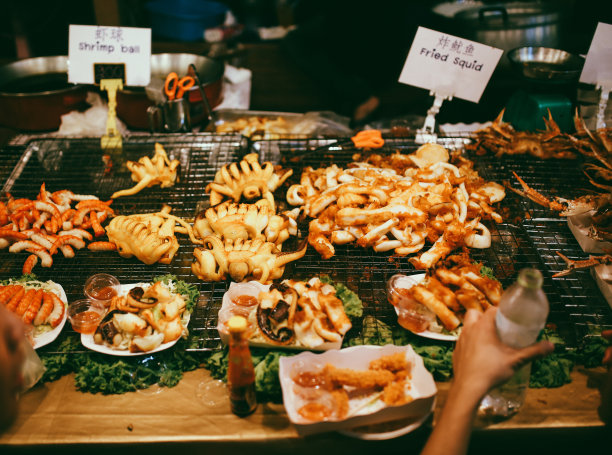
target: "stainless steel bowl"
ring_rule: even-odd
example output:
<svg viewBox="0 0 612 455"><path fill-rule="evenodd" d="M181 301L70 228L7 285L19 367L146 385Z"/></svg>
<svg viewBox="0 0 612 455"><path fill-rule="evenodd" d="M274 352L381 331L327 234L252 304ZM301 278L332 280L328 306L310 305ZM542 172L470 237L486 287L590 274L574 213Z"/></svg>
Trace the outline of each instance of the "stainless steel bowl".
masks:
<svg viewBox="0 0 612 455"><path fill-rule="evenodd" d="M558 81L568 81L578 79L584 64L584 58L560 49L541 47L526 46L517 48L508 52L508 58L515 68L517 68L523 76L532 79Z"/></svg>

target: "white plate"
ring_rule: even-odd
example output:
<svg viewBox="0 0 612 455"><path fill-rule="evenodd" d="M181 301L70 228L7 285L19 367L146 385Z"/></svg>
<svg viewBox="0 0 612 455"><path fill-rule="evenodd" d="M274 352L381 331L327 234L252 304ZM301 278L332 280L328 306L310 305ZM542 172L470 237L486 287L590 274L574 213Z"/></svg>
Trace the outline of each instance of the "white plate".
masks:
<svg viewBox="0 0 612 455"><path fill-rule="evenodd" d="M297 356L279 358L279 378L281 385L284 405L289 418L301 435L311 434L330 431L349 430L354 428L412 418L411 425L430 413L437 391L432 375L425 368L422 357L415 353L411 345L401 346L388 345L382 346L372 346L366 345L337 350L332 350L321 353L303 352ZM306 420L298 414L299 399L294 390L295 384L291 376L296 368L306 371L318 370L328 363L340 368L348 368L356 370L367 370L370 362L383 356L395 354L399 352L405 353L408 362L412 364L412 377L409 390L413 400L406 404L395 406L387 406L380 400L374 401L363 407L358 401L349 405L353 410L351 416L341 420L311 422Z"/></svg>
<svg viewBox="0 0 612 455"><path fill-rule="evenodd" d="M235 293L239 295L250 295L254 297L258 296L260 292L265 292L269 290L270 285L264 285L256 281L250 281L246 283L239 283L231 282L228 290L224 295L222 301L222 305L218 312L220 314L231 306L231 294ZM310 348L302 345L277 345L261 341L255 341L249 340L249 345L253 347L259 347L301 351L305 350L320 351L324 351L332 349L340 349L342 345L344 336L337 342L326 342L315 347ZM219 316L218 321L217 329L222 342L227 345L229 342L229 333L223 329L223 322Z"/></svg>
<svg viewBox="0 0 612 455"><path fill-rule="evenodd" d="M410 332L422 337L436 340L447 341L457 341L458 337L457 335L453 335L447 334L426 330L427 331L417 332L412 331ZM422 273L423 274L418 274L406 276L406 281L412 282L411 286L407 287L407 289L413 286L422 282L425 278L426 274ZM394 310L399 317L399 309L394 305Z"/></svg>
<svg viewBox="0 0 612 455"><path fill-rule="evenodd" d="M55 284L59 289L59 295L60 299L64 302L64 312L63 317L60 323L56 327L51 330L40 335L34 337L34 343L33 348L37 349L46 345L54 341L58 337L64 326L66 322L68 313L67 308L68 306L67 297L63 288L60 284L56 283Z"/></svg>
<svg viewBox="0 0 612 455"><path fill-rule="evenodd" d="M88 349L101 353L116 356L138 356L152 354L169 348L175 345L178 341L178 339L167 343L163 343L155 349L147 352L137 352L133 353L128 350L121 350L113 349L103 344L94 343L93 334L81 334L81 343ZM152 283L132 283L134 284L121 285L119 295L125 295L133 288L140 286L147 286ZM189 315L187 319L187 325L189 321Z"/></svg>
<svg viewBox="0 0 612 455"><path fill-rule="evenodd" d="M396 438L407 434L417 429L424 423L434 410L436 400L434 399L430 410L421 417L404 419L372 425L353 428L339 431L340 434L362 440L386 440Z"/></svg>

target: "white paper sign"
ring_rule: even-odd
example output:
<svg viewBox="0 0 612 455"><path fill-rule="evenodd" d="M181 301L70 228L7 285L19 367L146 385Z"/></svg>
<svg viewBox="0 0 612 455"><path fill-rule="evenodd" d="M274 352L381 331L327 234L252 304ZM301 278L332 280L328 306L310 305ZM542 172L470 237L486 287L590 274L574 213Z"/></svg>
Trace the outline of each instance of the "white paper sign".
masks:
<svg viewBox="0 0 612 455"><path fill-rule="evenodd" d="M419 27L416 34L400 76L399 82L435 91L438 95L451 96L474 102L478 102L502 54L503 50L422 27Z"/></svg>
<svg viewBox="0 0 612 455"><path fill-rule="evenodd" d="M69 25L69 62L68 79L71 83L94 84L94 64L101 63L125 64L125 85L134 86L147 86L150 80L151 42L151 29L143 28L95 26Z"/></svg>
<svg viewBox="0 0 612 455"><path fill-rule="evenodd" d="M600 22L597 27L580 77L580 82L608 87L612 87L612 25Z"/></svg>

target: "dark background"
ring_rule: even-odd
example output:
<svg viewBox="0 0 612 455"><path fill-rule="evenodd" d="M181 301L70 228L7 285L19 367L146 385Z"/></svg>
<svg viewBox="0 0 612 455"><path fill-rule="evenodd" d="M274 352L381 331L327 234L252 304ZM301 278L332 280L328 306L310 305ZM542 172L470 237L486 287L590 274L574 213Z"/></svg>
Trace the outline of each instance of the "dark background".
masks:
<svg viewBox="0 0 612 455"><path fill-rule="evenodd" d="M240 37L225 44L221 52L229 63L251 69L253 73L251 109L302 112L313 110L332 110L347 115L368 96L375 95L382 101L375 114L375 118L388 118L413 114L424 115L432 101L425 90L399 84L397 80L417 26L422 25L443 31L447 25L430 12L436 1L384 0L224 0L245 29ZM18 58L67 54L68 24L137 26L148 27L150 22L145 0L25 0L4 2L4 11L0 18L0 61L5 64ZM490 120L498 113L512 93L523 84L512 72L497 70L478 105L457 99L446 103L438 116L439 121L466 122ZM598 21L612 23L611 3L592 0L562 0L552 2L566 7L561 48L576 53L586 53ZM256 27L279 25L300 24L301 42L296 51L295 40L260 41L255 32ZM153 52L187 52L197 54L210 54L211 46L204 42L182 43L154 36ZM331 69L331 61L341 70ZM23 44L19 53L17 43Z"/></svg>

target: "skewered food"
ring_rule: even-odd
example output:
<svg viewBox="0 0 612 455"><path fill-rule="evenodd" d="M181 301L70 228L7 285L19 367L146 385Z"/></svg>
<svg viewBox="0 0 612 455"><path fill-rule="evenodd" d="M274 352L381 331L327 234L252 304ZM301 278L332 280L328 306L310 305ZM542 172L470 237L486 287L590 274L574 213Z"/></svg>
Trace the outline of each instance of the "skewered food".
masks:
<svg viewBox="0 0 612 455"><path fill-rule="evenodd" d="M286 280L268 287L254 283L231 285L229 302L225 301L219 314L219 330L227 335L227 323L232 316L239 314L247 318L252 330L249 340L253 342L281 346L290 346L317 349L327 343L340 343L352 325L344 310L342 301L337 297L335 288L329 284L325 284L315 277L306 282L293 280ZM255 293L255 297L241 292Z"/></svg>
<svg viewBox="0 0 612 455"><path fill-rule="evenodd" d="M192 227L181 219L169 214L171 208L165 205L161 211L149 214L140 214L125 216L119 216L113 219L106 228L109 242L95 242L89 245L89 249L97 251L117 250L122 257L129 258L133 256L148 265L158 262L168 265L172 260L179 246L175 233L188 234L194 243L202 243L194 237Z"/></svg>
<svg viewBox="0 0 612 455"><path fill-rule="evenodd" d="M7 203L0 203L0 248L9 247L10 253L26 252L30 253L22 269L23 274L29 274L40 259L42 267L51 267L53 260L52 256L59 250L66 257L72 258L75 254L74 249L84 248L87 241L91 241L93 237L87 229L93 229L95 237L105 234L101 224L107 217L115 215L109 204L113 201L102 202L96 196L75 194L68 190L62 190L51 193L46 190L44 182L36 199L14 199L9 193ZM70 207L73 202L77 202L74 208Z"/></svg>
<svg viewBox="0 0 612 455"><path fill-rule="evenodd" d="M189 314L186 310L186 298L174 292L166 285L159 281L152 285L135 286L127 292L113 298L108 312L96 330L93 339L96 344L103 344L117 350L128 350L132 352L147 352L156 349L163 343L168 343L176 340L186 332L186 327L189 320Z"/></svg>
<svg viewBox="0 0 612 455"><path fill-rule="evenodd" d="M481 220L488 218L500 223L503 218L490 206L505 198L504 187L493 182L485 182L472 167L473 163L459 156L454 157L455 164L448 163L449 153L435 145L424 145L415 155L404 156L398 153L385 157L373 155L365 161L355 162L346 170L334 165L316 170L310 167L304 168L299 185L292 185L287 192L287 201L293 205L299 205L304 213L314 219L310 222L308 241L326 260L335 254L334 245L354 242L363 247L371 247L376 251L394 250L397 255L413 254L423 250L427 241L433 244L430 249L410 261L418 268L429 268L456 248L465 245L475 248L489 248L491 235ZM396 170L395 166L403 170L403 175ZM433 163L432 157L439 161Z"/></svg>
<svg viewBox="0 0 612 455"><path fill-rule="evenodd" d="M206 187L206 191L210 193L210 202L212 206L219 204L225 198L230 198L235 202L239 202L243 196L248 200L263 198L269 201L272 209L276 209L272 192L279 188L293 172L291 169L286 170L269 162L265 162L263 168L258 161L257 153L251 153L246 155L240 163L233 163L229 165L225 165L216 173L214 181Z"/></svg>
<svg viewBox="0 0 612 455"><path fill-rule="evenodd" d="M272 242L280 248L283 242L291 235L297 235L297 226L295 220L286 215L277 215L267 200L262 199L253 204L241 204L230 201L226 201L208 209L197 215L194 225L194 234L201 239L208 235L215 235L224 240L261 240Z"/></svg>
<svg viewBox="0 0 612 455"><path fill-rule="evenodd" d="M126 166L132 173L131 178L137 184L129 189L121 190L114 193L110 198L115 199L124 196L134 195L147 187L159 184L163 188L172 187L177 180L179 161L169 159L165 150L161 144L155 143L155 152L153 158L146 156L140 158L137 162L133 161L127 161Z"/></svg>
<svg viewBox="0 0 612 455"><path fill-rule="evenodd" d="M231 277L235 282L251 279L264 283L280 278L283 274L285 265L304 256L307 248L306 242L301 248L294 252L281 252L274 243L260 240L244 240L240 239L223 241L214 235L208 235L202 239L204 246L194 250L195 260L192 265L192 271L200 279L210 281L220 281Z"/></svg>

